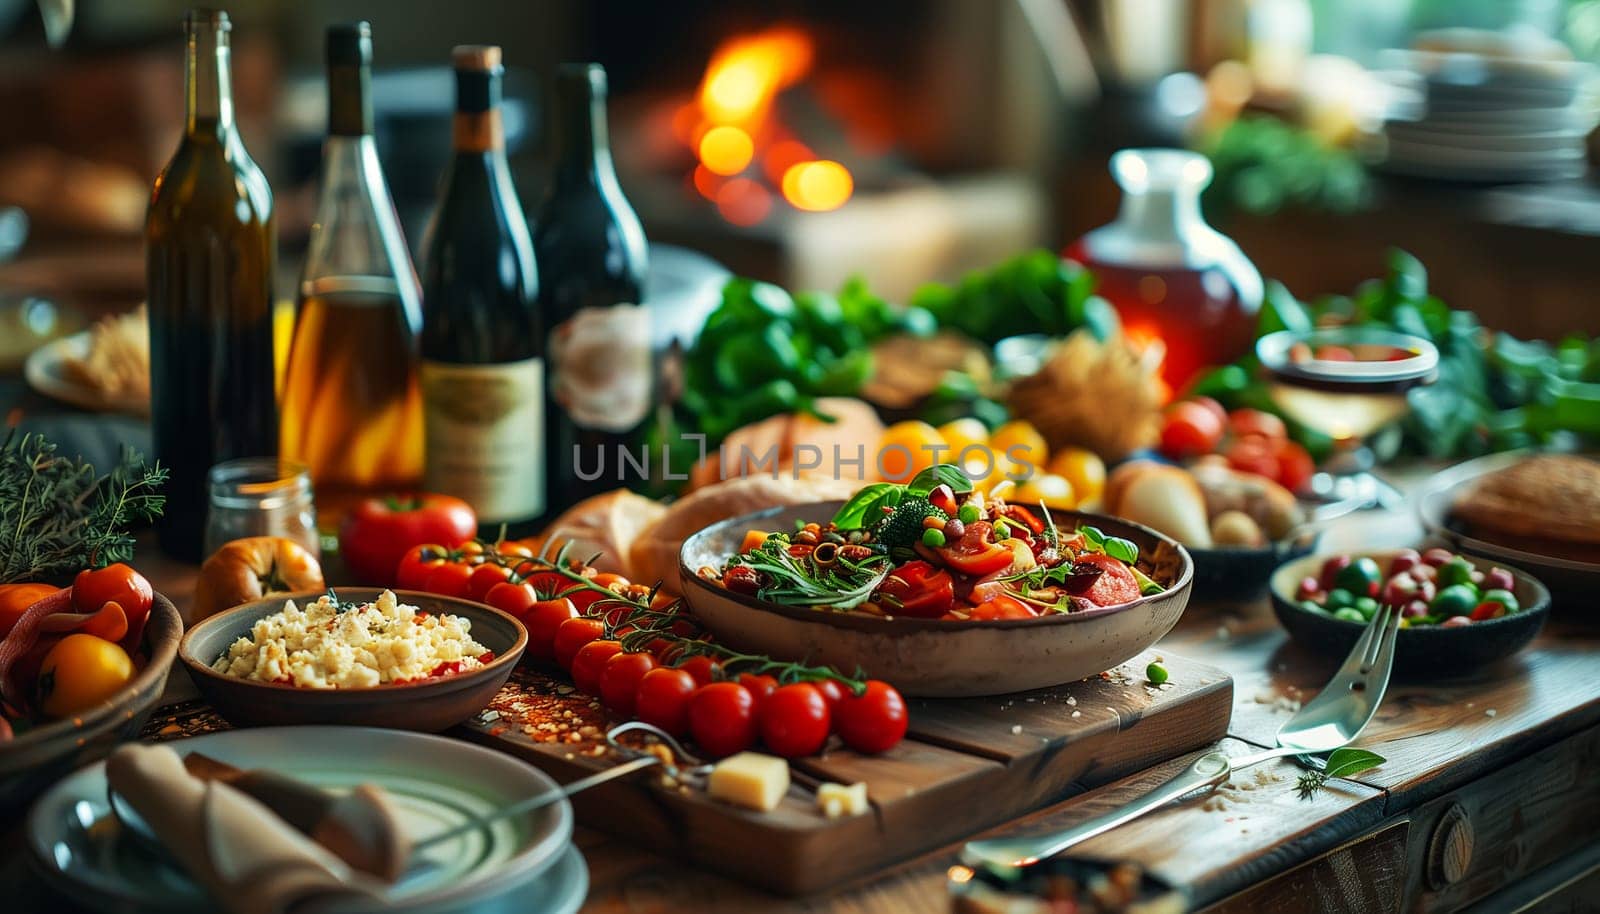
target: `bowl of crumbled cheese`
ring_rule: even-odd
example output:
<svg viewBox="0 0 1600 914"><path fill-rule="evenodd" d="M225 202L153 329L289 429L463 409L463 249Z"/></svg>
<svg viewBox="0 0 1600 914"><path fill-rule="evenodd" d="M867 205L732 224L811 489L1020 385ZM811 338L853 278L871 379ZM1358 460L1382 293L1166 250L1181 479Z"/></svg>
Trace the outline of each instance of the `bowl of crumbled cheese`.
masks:
<svg viewBox="0 0 1600 914"><path fill-rule="evenodd" d="M333 724L377 726L423 731L440 731L479 713L506 682L527 644L527 631L515 617L483 604L420 592L346 588L333 593L278 596L250 603L208 618L190 628L179 647L179 656L201 694L233 725Z"/></svg>

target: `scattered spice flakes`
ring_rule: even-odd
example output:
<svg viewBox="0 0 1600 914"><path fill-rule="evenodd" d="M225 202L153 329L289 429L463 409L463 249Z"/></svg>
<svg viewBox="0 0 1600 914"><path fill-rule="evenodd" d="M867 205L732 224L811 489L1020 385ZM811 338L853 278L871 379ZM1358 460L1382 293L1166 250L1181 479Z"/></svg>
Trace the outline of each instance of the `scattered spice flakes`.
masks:
<svg viewBox="0 0 1600 914"><path fill-rule="evenodd" d="M607 712L599 701L577 692L573 687L533 671L518 669L500 692L492 699L488 710L480 719L498 722L490 734L497 735L515 728L533 742L571 744L600 743L609 724Z"/></svg>

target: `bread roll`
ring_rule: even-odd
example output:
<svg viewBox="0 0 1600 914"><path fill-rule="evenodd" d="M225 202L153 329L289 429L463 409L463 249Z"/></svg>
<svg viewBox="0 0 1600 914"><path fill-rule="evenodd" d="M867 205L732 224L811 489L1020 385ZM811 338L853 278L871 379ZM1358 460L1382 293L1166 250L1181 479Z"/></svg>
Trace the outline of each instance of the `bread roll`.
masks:
<svg viewBox="0 0 1600 914"><path fill-rule="evenodd" d="M789 474L774 478L766 473L718 482L697 490L668 507L663 515L639 534L630 548L627 576L636 582L650 584L659 581L675 593L679 588L679 554L683 541L705 527L722 520L772 507L848 498L860 484L855 481L818 476L794 479Z"/></svg>
<svg viewBox="0 0 1600 914"><path fill-rule="evenodd" d="M628 566L630 550L639 533L666 513L666 506L623 488L588 498L569 508L546 528L543 537L546 542L572 543L570 556L584 560L598 552L600 557L592 564L600 571L622 574L632 579L637 579Z"/></svg>
<svg viewBox="0 0 1600 914"><path fill-rule="evenodd" d="M711 453L690 472L689 490L693 491L719 481L724 474L728 479L753 475L793 477L795 464L804 462L799 475L847 479L857 483L876 478L876 445L885 429L873 406L857 398L831 397L815 400L816 411L834 421L826 421L808 413L783 414L754 422L737 429L723 441L719 453ZM797 450L805 448L803 460L797 460Z"/></svg>
<svg viewBox="0 0 1600 914"><path fill-rule="evenodd" d="M1112 514L1152 528L1173 538L1186 545L1198 548L1211 548L1212 542L1205 500L1193 477L1181 468L1156 464L1152 464L1131 475L1119 488L1116 502L1107 501L1107 508Z"/></svg>

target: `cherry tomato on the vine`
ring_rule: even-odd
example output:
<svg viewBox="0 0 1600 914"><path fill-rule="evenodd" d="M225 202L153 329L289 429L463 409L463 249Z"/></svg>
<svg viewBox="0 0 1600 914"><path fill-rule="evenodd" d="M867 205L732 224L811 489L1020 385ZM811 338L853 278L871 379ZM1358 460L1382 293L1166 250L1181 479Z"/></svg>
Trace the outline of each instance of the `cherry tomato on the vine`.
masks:
<svg viewBox="0 0 1600 914"><path fill-rule="evenodd" d="M575 686L586 694L599 696L601 674L608 661L622 652L622 647L619 641L607 639L592 640L582 646L575 655L570 668L570 672Z"/></svg>
<svg viewBox="0 0 1600 914"><path fill-rule="evenodd" d="M555 659L555 644L558 631L565 622L579 617L576 608L565 597L548 600L540 600L532 602L521 617L529 633L529 643L526 653L535 659L550 660ZM528 587L524 584L517 587Z"/></svg>
<svg viewBox="0 0 1600 914"><path fill-rule="evenodd" d="M436 544L426 544L413 547L406 552L399 565L396 576L397 588L411 590L423 590L429 575L433 570L449 561L448 549Z"/></svg>
<svg viewBox="0 0 1600 914"><path fill-rule="evenodd" d="M604 636L604 623L599 619L579 617L574 617L561 622L556 630L552 644L553 659L563 668L570 670L578 652L585 645Z"/></svg>
<svg viewBox="0 0 1600 914"><path fill-rule="evenodd" d="M778 686L777 680L770 675L745 673L739 675L736 681L750 692L755 703L758 714L762 704L771 696Z"/></svg>
<svg viewBox="0 0 1600 914"><path fill-rule="evenodd" d="M623 715L629 715L633 713L639 683L646 674L658 666L656 659L650 653L636 652L617 654L608 660L600 676L600 695L606 706Z"/></svg>
<svg viewBox="0 0 1600 914"><path fill-rule="evenodd" d="M836 713L839 703L850 693L848 689L838 681L833 679L811 680L812 685L822 694L829 707L831 713Z"/></svg>
<svg viewBox="0 0 1600 914"><path fill-rule="evenodd" d="M759 727L763 743L774 754L787 759L815 754L823 747L830 731L831 716L826 699L811 683L794 683L777 688L759 707Z"/></svg>
<svg viewBox="0 0 1600 914"><path fill-rule="evenodd" d="M703 686L714 681L721 666L713 658L703 655L698 655L686 659L676 666L687 672L693 677L697 684Z"/></svg>
<svg viewBox="0 0 1600 914"><path fill-rule="evenodd" d="M525 584L504 581L496 584L489 588L482 599L486 604L515 616L527 626L528 622L527 615L536 601L534 591ZM530 629L530 650L533 637Z"/></svg>
<svg viewBox="0 0 1600 914"><path fill-rule="evenodd" d="M484 563L473 568L469 576L467 586L467 598L479 602L484 602L488 591L499 583L507 582L511 576L511 569L505 566L493 563Z"/></svg>
<svg viewBox="0 0 1600 914"><path fill-rule="evenodd" d="M858 752L873 754L885 752L899 743L905 735L908 724L908 714L903 698L894 687L880 680L869 680L862 695L847 695L839 706L835 723L836 730L847 746Z"/></svg>
<svg viewBox="0 0 1600 914"><path fill-rule="evenodd" d="M448 562L435 568L428 574L423 589L430 593L462 599L468 598L468 584L474 567L462 562Z"/></svg>
<svg viewBox="0 0 1600 914"><path fill-rule="evenodd" d="M689 673L677 668L658 667L647 672L641 679L635 697L634 716L641 721L652 724L674 736L684 736L688 731L688 706L690 697L698 687Z"/></svg>
<svg viewBox="0 0 1600 914"><path fill-rule="evenodd" d="M693 693L689 700L688 715L690 732L694 740L706 754L714 758L721 758L747 749L754 745L757 736L756 703L749 691L737 683L725 681L702 686Z"/></svg>

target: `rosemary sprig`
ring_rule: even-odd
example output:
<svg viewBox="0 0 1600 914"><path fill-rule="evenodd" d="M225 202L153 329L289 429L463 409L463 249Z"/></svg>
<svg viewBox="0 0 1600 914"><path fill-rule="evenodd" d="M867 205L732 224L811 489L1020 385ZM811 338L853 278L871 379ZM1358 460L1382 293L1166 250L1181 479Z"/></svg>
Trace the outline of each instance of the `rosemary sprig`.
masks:
<svg viewBox="0 0 1600 914"><path fill-rule="evenodd" d="M1296 788L1301 800L1310 800L1332 778L1347 777L1377 767L1387 761L1383 757L1368 750L1347 747L1335 750L1328 757L1325 767L1319 771L1314 770L1303 773L1296 782Z"/></svg>
<svg viewBox="0 0 1600 914"><path fill-rule="evenodd" d="M135 523L153 520L162 513L166 499L158 492L168 473L158 465L149 465L141 455L124 446L117 466L109 474L99 475L92 466L80 460L58 456L56 445L35 434L18 434L13 430L0 445L0 583L47 579L65 576L87 567L97 567L132 559L134 538L126 529Z"/></svg>
<svg viewBox="0 0 1600 914"><path fill-rule="evenodd" d="M772 534L755 551L735 557L734 561L766 574L771 581L757 593L760 598L790 605L849 610L868 600L890 571L890 556L878 552L856 561L840 557L829 565L820 565L808 557L798 558L788 553L789 537L784 534Z"/></svg>

